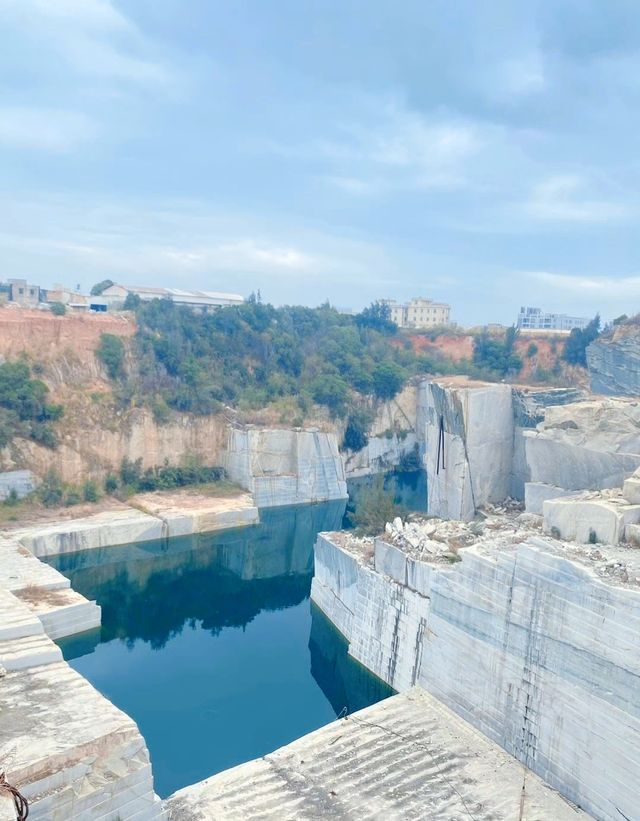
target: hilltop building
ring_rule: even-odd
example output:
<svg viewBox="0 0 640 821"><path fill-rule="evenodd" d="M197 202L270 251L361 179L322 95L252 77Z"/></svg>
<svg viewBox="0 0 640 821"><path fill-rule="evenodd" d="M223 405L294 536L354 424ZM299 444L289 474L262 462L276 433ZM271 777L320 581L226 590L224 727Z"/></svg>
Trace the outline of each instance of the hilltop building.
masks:
<svg viewBox="0 0 640 821"><path fill-rule="evenodd" d="M394 300L381 300L384 304L388 305L390 310L390 317L399 327L403 327L420 329L446 325L450 324L450 305L443 303L437 303L430 299L420 297L413 299L406 303L399 303Z"/></svg>
<svg viewBox="0 0 640 821"><path fill-rule="evenodd" d="M550 330L570 332L573 328L584 329L591 319L582 317L574 317L562 314L547 313L536 307L522 306L517 319L517 327L524 330Z"/></svg>
<svg viewBox="0 0 640 821"><path fill-rule="evenodd" d="M35 307L46 299L46 292L37 285L30 283L25 279L7 279L8 293L8 301L13 302L25 307Z"/></svg>
<svg viewBox="0 0 640 821"><path fill-rule="evenodd" d="M193 290L184 290L172 288L161 288L141 286L126 286L115 284L104 290L100 296L105 300L110 307L122 307L128 295L132 294L137 296L143 301L150 301L154 299L164 299L204 312L208 312L223 307L243 304L244 300L242 296L230 293Z"/></svg>

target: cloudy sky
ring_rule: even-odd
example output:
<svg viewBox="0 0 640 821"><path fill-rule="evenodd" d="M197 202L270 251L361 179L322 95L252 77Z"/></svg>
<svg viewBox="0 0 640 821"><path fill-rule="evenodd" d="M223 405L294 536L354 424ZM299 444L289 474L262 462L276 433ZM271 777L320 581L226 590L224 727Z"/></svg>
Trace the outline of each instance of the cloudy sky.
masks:
<svg viewBox="0 0 640 821"><path fill-rule="evenodd" d="M86 287L105 276L121 282L250 292L258 287L269 301L359 307L375 298L423 295L452 302L454 317L464 324L513 320L520 303L578 314L611 316L640 310L640 11L636 0L287 0L0 0L0 276L25 276L46 285L59 281Z"/></svg>

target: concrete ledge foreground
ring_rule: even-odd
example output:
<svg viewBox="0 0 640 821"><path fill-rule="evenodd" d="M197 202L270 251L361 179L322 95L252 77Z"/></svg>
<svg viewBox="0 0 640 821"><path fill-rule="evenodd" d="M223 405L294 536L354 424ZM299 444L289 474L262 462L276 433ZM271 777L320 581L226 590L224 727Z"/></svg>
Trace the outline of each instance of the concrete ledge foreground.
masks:
<svg viewBox="0 0 640 821"><path fill-rule="evenodd" d="M479 821L514 821L519 818L529 821L580 821L591 818L542 782L543 781L420 687L415 688L319 729L264 757L226 771L175 793L165 803L169 821L245 821L249 819L271 819L275 821L303 821L307 819L382 819L386 821L475 819Z"/></svg>

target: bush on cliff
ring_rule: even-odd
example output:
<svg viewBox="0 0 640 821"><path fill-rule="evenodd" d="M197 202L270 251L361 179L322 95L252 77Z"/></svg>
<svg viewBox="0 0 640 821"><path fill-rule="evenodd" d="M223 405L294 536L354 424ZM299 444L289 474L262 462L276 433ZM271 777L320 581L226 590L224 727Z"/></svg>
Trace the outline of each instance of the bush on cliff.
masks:
<svg viewBox="0 0 640 821"><path fill-rule="evenodd" d="M138 331L136 337L138 375L135 401L162 401L172 409L207 414L229 405L247 410L259 408L291 398L298 402L301 410L312 401L327 407L334 416L345 417L362 397L390 398L400 390L407 378L418 371L418 356L398 342L385 308L374 305L357 316L341 314L327 304L314 309L298 306L274 307L254 299L242 305L225 308L210 314L200 314L164 299L139 304L136 308Z"/></svg>
<svg viewBox="0 0 640 821"><path fill-rule="evenodd" d="M600 334L600 317L598 313L589 323L584 329L575 328L571 330L570 334L566 342L563 354L563 358L569 363L574 365L587 366L586 353L586 349L591 342L595 341Z"/></svg>
<svg viewBox="0 0 640 821"><path fill-rule="evenodd" d="M514 326L510 326L502 338L491 335L485 330L476 336L474 340L473 363L478 369L493 372L498 376L505 377L509 374L518 372L522 367L522 361L518 355L514 353L514 345L518 335L518 329Z"/></svg>
<svg viewBox="0 0 640 821"><path fill-rule="evenodd" d="M0 447L6 446L14 436L24 436L48 447L56 447L57 441L52 424L63 415L62 405L51 404L46 401L48 388L41 380L31 378L30 367L24 362L6 362L0 365Z"/></svg>
<svg viewBox="0 0 640 821"><path fill-rule="evenodd" d="M124 345L120 337L109 333L102 333L100 337L100 342L96 350L96 355L105 367L110 378L114 380L121 378L124 374Z"/></svg>
<svg viewBox="0 0 640 821"><path fill-rule="evenodd" d="M383 475L379 474L374 479L371 485L359 493L355 510L348 512L349 521L354 527L359 535L375 536L383 533L387 522L391 522L396 517L405 515L406 511L404 507L396 503L394 489L385 489Z"/></svg>

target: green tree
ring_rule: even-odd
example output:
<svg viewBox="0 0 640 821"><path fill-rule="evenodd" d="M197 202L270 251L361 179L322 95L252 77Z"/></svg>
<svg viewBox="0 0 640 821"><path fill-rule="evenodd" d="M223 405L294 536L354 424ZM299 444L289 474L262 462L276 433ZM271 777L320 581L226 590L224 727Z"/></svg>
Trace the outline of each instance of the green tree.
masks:
<svg viewBox="0 0 640 821"><path fill-rule="evenodd" d="M56 316L62 316L66 314L66 307L63 303L59 302L54 302L50 304L50 312Z"/></svg>
<svg viewBox="0 0 640 821"><path fill-rule="evenodd" d="M362 327L366 327L375 329L384 333L395 333L397 330L397 325L392 321L390 307L387 302L376 301L356 315L356 323Z"/></svg>
<svg viewBox="0 0 640 821"><path fill-rule="evenodd" d="M121 378L124 374L124 356L125 352L124 345L121 338L115 335L108 333L101 333L100 342L96 350L96 355L106 368L109 377L114 380Z"/></svg>
<svg viewBox="0 0 640 821"><path fill-rule="evenodd" d="M93 285L90 291L90 295L96 296L100 295L107 289L115 284L111 279L105 279Z"/></svg>
<svg viewBox="0 0 640 821"><path fill-rule="evenodd" d="M373 390L376 396L381 399L391 399L401 390L406 379L406 374L404 370L396 365L392 362L381 362L374 367L372 376L373 380Z"/></svg>
<svg viewBox="0 0 640 821"><path fill-rule="evenodd" d="M348 518L359 534L373 536L383 533L387 522L391 522L397 516L401 517L407 512L402 506L395 503L394 496L394 491L385 489L383 476L379 474L375 478L371 486L364 489L358 496L355 510L348 513Z"/></svg>
<svg viewBox="0 0 640 821"><path fill-rule="evenodd" d="M597 339L600 333L600 317L598 313L588 324L584 329L575 328L571 330L570 334L566 342L563 354L564 360L571 364L587 367L586 350L589 344Z"/></svg>

